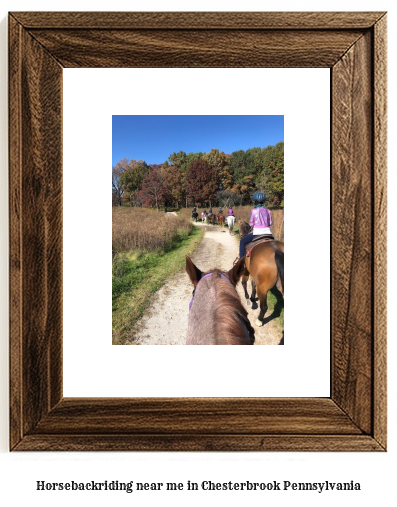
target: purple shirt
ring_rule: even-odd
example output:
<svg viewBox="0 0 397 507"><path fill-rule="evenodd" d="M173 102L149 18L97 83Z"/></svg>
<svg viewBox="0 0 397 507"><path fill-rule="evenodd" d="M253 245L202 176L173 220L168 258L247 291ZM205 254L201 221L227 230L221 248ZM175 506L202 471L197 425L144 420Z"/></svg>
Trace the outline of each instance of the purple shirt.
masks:
<svg viewBox="0 0 397 507"><path fill-rule="evenodd" d="M268 228L273 224L270 211L267 208L261 207L252 209L249 223L255 230Z"/></svg>

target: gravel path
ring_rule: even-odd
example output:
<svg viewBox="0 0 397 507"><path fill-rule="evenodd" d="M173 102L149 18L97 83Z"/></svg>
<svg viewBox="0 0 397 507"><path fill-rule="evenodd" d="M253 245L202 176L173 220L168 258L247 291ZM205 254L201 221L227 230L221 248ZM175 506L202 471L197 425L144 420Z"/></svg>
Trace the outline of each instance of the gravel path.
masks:
<svg viewBox="0 0 397 507"><path fill-rule="evenodd" d="M182 271L168 281L153 297L152 305L147 313L140 321L137 327L141 329L135 337L135 344L146 345L185 345L188 323L188 307L193 288L186 272ZM197 225L205 227L206 231L203 239L194 253L191 257L193 261L201 271L207 271L216 267L225 271L230 270L238 253L238 243L235 237L229 234L228 229L199 223ZM251 323L255 330L255 344L262 345L274 345L283 344L283 331L275 319L270 320L261 328L256 327L254 323L259 313L259 307L253 310L247 307ZM236 287L244 305L245 301L244 292L240 281ZM266 317L270 316L268 311Z"/></svg>

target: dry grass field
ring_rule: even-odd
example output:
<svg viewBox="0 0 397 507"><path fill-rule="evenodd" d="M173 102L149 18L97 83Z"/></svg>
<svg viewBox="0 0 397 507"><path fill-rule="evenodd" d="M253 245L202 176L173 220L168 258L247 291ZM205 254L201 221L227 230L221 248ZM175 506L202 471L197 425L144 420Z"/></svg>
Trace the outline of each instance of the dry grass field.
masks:
<svg viewBox="0 0 397 507"><path fill-rule="evenodd" d="M112 302L113 316L112 321L113 333L112 344L123 344L132 343L135 330L135 324L150 305L152 296L170 277L182 271L186 262L185 256L193 251L201 240L204 231L194 228L190 219L149 209L122 207L112 209L113 232L112 243Z"/></svg>
<svg viewBox="0 0 397 507"><path fill-rule="evenodd" d="M146 208L122 207L114 207L112 210L112 251L113 257L121 252L132 251L153 251L159 249L163 249L170 245L176 237L184 236L188 236L192 230L192 225L191 220L182 216L177 216Z"/></svg>

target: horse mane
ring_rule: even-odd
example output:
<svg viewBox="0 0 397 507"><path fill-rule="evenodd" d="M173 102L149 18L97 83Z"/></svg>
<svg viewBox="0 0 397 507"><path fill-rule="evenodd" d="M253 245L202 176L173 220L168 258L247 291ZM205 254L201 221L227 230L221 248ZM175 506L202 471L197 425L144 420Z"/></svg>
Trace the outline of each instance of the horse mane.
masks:
<svg viewBox="0 0 397 507"><path fill-rule="evenodd" d="M215 317L215 343L221 345L236 345L245 344L250 345L254 343L254 331L248 318L248 313L242 304L239 296L234 286L230 282L219 276L219 273L225 274L218 270L214 270L211 278L215 291L215 300L213 305L213 309Z"/></svg>
<svg viewBox="0 0 397 507"><path fill-rule="evenodd" d="M246 221L242 221L239 228L240 236L242 237L246 236L249 232L250 228L250 226Z"/></svg>

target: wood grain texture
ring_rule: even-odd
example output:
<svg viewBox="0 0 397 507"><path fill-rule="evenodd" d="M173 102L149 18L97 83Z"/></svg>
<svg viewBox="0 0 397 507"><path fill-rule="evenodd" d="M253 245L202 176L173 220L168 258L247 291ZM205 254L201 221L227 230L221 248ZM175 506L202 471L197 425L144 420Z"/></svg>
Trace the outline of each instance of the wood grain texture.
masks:
<svg viewBox="0 0 397 507"><path fill-rule="evenodd" d="M72 399L63 399L35 428L33 434L80 434L85 433L100 435L110 434L139 435L155 434L164 435L190 434L213 435L240 435L261 434L265 430L266 435L294 434L305 435L350 434L359 435L363 433L341 409L328 399L324 398L314 400L309 398L287 399L265 399L229 398L225 399L197 398L187 399L183 398L105 399ZM244 416L244 427L240 424Z"/></svg>
<svg viewBox="0 0 397 507"><path fill-rule="evenodd" d="M213 29L255 29L278 30L314 29L339 30L355 30L370 29L385 13L381 12L251 12L109 12L13 12L12 14L25 28L66 29L77 28L85 30L94 28L115 29L162 29L166 28L170 30L191 29L200 29L204 30Z"/></svg>
<svg viewBox="0 0 397 507"><path fill-rule="evenodd" d="M94 436L90 434L74 435L67 434L61 435L27 435L15 449L17 451L66 451L73 452L106 451L123 452L128 451L157 452L173 452L177 451L196 452L308 452L316 451L321 452L360 452L379 451L383 450L371 436L344 436L336 435L318 436L313 434L307 435L268 436L261 433L260 435L204 435L200 434L192 435L161 435L157 433L150 435L138 435L134 436L118 434Z"/></svg>
<svg viewBox="0 0 397 507"><path fill-rule="evenodd" d="M11 395L11 420L20 419L23 434L29 433L38 422L62 397L62 348L60 340L62 333L62 115L61 107L62 91L62 69L54 59L25 31L10 23L10 47L18 46L20 58L16 58L11 71L14 82L10 90L10 143L12 147L10 162L11 173L10 188L11 242L10 249L12 280L11 292L13 300L11 331L12 382ZM14 358L14 354L19 354L19 364Z"/></svg>
<svg viewBox="0 0 397 507"><path fill-rule="evenodd" d="M333 94L332 143L333 147L332 178L332 325L334 367L332 398L369 434L372 429L372 407L370 403L373 379L371 362L373 342L372 329L372 210L372 89L371 34L368 33L360 39L334 67L332 87ZM356 402L368 399L368 403Z"/></svg>
<svg viewBox="0 0 397 507"><path fill-rule="evenodd" d="M9 257L10 279L10 384L10 444L12 448L23 437L22 396L22 384L23 380L22 367L22 317L21 313L22 301L22 221L21 198L21 130L22 126L21 115L21 101L19 90L22 57L21 52L22 27L10 17L9 24L9 95L10 99L9 108L9 210L10 221L9 226Z"/></svg>
<svg viewBox="0 0 397 507"><path fill-rule="evenodd" d="M183 67L247 67L251 68L274 67L331 67L349 47L353 45L362 35L362 31L304 31L300 30L288 31L242 30L159 30L69 30L64 31L54 30L30 30L31 34L65 67L137 67L141 68L168 67L178 68Z"/></svg>
<svg viewBox="0 0 397 507"><path fill-rule="evenodd" d="M376 394L374 402L374 436L381 445L386 446L387 436L387 428L385 415L387 410L387 401L386 390L377 387L386 385L387 365L386 351L387 347L386 339L387 333L387 302L386 298L387 290L387 196L387 69L387 20L384 16L374 26L374 128L374 222L373 226L374 268L373 277L374 293L374 390Z"/></svg>
<svg viewBox="0 0 397 507"><path fill-rule="evenodd" d="M385 296L386 268L386 59L385 16L381 13L227 13L187 13L98 13L12 13L10 17L10 350L10 448L21 451L47 450L278 451L382 451L386 449L386 329ZM236 399L62 399L62 67L125 66L194 67L215 66L329 66L332 70L332 330L332 390L330 398Z"/></svg>

